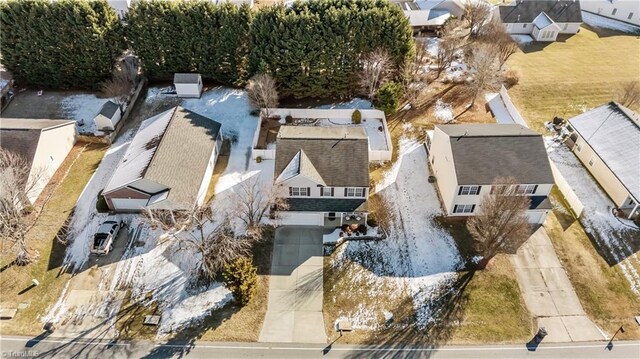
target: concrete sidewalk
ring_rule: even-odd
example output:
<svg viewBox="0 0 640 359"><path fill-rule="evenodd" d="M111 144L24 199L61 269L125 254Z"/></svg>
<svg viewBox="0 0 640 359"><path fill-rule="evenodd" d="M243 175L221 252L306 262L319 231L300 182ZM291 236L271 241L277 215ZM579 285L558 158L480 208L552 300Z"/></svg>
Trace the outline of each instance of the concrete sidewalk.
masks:
<svg viewBox="0 0 640 359"><path fill-rule="evenodd" d="M260 342L283 343L326 343L327 338L325 331L322 309L323 301L323 267L322 228L292 227L281 227L276 230L271 272L267 311L259 339Z"/></svg>
<svg viewBox="0 0 640 359"><path fill-rule="evenodd" d="M538 327L545 327L549 335L543 340L550 342L590 341L605 340L605 336L586 315L567 275L558 258L544 227L540 227L527 241L511 258L516 270L517 278L527 306L529 310L538 320Z"/></svg>

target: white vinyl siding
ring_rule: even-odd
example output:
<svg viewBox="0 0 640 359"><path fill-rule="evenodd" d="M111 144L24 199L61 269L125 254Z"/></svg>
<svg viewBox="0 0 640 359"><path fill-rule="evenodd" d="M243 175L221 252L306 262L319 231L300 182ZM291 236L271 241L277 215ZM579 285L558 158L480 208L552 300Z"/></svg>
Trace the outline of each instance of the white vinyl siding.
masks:
<svg viewBox="0 0 640 359"><path fill-rule="evenodd" d="M460 186L459 193L459 195L478 195L480 191L481 186Z"/></svg>
<svg viewBox="0 0 640 359"><path fill-rule="evenodd" d="M459 204L458 205L454 205L454 208L453 213L473 213L474 209L475 209L475 205L467 204L469 205Z"/></svg>
<svg viewBox="0 0 640 359"><path fill-rule="evenodd" d="M365 188L354 188L348 187L350 188L345 188L345 197L364 197L365 192L364 189Z"/></svg>

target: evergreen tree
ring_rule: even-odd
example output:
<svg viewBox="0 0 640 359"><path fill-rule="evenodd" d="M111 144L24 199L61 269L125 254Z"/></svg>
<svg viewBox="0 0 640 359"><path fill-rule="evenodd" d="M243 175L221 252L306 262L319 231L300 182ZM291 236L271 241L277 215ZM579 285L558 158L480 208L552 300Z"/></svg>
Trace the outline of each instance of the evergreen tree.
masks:
<svg viewBox="0 0 640 359"><path fill-rule="evenodd" d="M64 0L51 2L46 0L11 0L0 2L0 50L3 64L12 74L17 81L41 86L60 88L98 88L100 83L110 76L117 58L121 55L125 44L123 36L122 26L114 10L103 0L94 1L80 0Z"/></svg>

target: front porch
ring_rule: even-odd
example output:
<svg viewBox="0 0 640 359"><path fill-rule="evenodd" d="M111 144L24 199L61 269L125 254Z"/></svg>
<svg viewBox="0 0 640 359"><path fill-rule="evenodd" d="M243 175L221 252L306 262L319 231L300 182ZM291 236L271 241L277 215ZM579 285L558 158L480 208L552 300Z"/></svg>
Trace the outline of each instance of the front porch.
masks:
<svg viewBox="0 0 640 359"><path fill-rule="evenodd" d="M357 225L366 224L367 217L367 213L359 212L328 212L324 214L324 228L336 228L341 227L344 225Z"/></svg>

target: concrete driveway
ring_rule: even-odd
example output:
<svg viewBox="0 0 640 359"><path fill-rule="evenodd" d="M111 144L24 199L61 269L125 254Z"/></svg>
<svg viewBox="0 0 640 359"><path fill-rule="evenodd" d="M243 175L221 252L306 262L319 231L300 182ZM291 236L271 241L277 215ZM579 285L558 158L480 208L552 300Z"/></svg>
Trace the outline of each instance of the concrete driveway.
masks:
<svg viewBox="0 0 640 359"><path fill-rule="evenodd" d="M540 227L518 250L516 255L512 257L520 287L523 293L525 302L530 312L537 318L539 327L545 327L548 333L545 342L596 341L605 339L604 335L592 321L587 317L570 281L558 258L544 227Z"/></svg>
<svg viewBox="0 0 640 359"><path fill-rule="evenodd" d="M325 331L322 309L323 299L323 269L322 228L314 227L293 227L289 226L276 229L267 312L259 338L260 342L299 343L326 343L327 338Z"/></svg>

